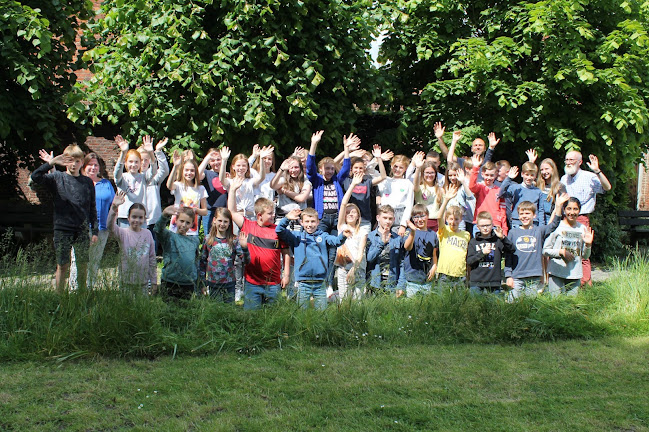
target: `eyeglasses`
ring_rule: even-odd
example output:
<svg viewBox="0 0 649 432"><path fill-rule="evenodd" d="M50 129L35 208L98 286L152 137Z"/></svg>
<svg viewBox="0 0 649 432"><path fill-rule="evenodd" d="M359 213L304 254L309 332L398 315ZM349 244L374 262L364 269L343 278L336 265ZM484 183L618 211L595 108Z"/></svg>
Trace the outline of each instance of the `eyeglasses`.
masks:
<svg viewBox="0 0 649 432"><path fill-rule="evenodd" d="M412 219L415 220L419 220L423 219L427 217L426 215L416 215L412 216Z"/></svg>
<svg viewBox="0 0 649 432"><path fill-rule="evenodd" d="M564 159L564 162L569 163L575 163L579 161L579 159L571 158L568 158Z"/></svg>

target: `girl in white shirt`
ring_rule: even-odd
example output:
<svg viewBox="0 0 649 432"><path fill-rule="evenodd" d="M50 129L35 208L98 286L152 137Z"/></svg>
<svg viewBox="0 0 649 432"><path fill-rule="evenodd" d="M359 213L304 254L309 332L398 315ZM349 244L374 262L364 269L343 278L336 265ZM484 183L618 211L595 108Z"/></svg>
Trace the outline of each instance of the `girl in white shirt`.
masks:
<svg viewBox="0 0 649 432"><path fill-rule="evenodd" d="M208 213L206 201L207 197L207 192L204 186L201 185L198 174L199 168L197 162L192 158L184 161L180 152L176 150L173 155L173 167L167 181L167 187L175 197L175 201L174 205L178 207L190 207L195 209L194 222L188 231L186 235L198 235L199 225L198 220L198 216L204 216ZM176 233L176 216L172 216L169 230Z"/></svg>
<svg viewBox="0 0 649 432"><path fill-rule="evenodd" d="M388 177L383 182L379 184L379 192L381 199L381 205L390 205L394 210L395 221L392 229L400 236L405 235L408 221L410 220L414 199L414 192L413 183L405 177L406 170L410 162L409 158L403 155L398 155L393 157L391 163L392 177Z"/></svg>

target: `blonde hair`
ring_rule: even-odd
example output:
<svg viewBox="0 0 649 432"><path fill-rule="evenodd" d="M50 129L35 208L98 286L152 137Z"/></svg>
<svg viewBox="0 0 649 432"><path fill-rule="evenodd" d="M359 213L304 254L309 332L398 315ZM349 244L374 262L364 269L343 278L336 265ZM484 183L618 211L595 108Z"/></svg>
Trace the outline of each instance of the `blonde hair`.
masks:
<svg viewBox="0 0 649 432"><path fill-rule="evenodd" d="M257 216L261 214L266 210L274 210L275 207L273 201L270 200L266 198L261 197L256 200L254 206L255 215Z"/></svg>
<svg viewBox="0 0 649 432"><path fill-rule="evenodd" d="M538 167L532 162L527 161L523 164L521 168L521 172L526 173L532 174L533 175L537 175L538 173Z"/></svg>
<svg viewBox="0 0 649 432"><path fill-rule="evenodd" d="M398 163L402 164L407 168L410 163L410 158L404 155L397 155L392 158L390 165L392 170L394 166L394 165ZM405 173L404 171L404 175L405 177Z"/></svg>
<svg viewBox="0 0 649 432"><path fill-rule="evenodd" d="M458 206L451 206L447 208L445 212L445 216L444 220L445 220L451 215L452 215L457 218L460 219L462 218L464 213L462 209Z"/></svg>
<svg viewBox="0 0 649 432"><path fill-rule="evenodd" d="M300 171L297 178L293 178L286 172L281 173L285 176L287 188L295 192L295 186L298 186L298 191L301 191L305 181L304 168L302 162L300 158L296 156L291 156L286 160L292 160L297 162L300 169Z"/></svg>
<svg viewBox="0 0 649 432"><path fill-rule="evenodd" d="M79 146L75 144L71 144L66 147L63 152L64 155L67 156L71 157L75 159L84 159L85 155L83 151Z"/></svg>
<svg viewBox="0 0 649 432"><path fill-rule="evenodd" d="M555 198L557 194L558 194L562 187L559 174L558 169L554 161L550 158L546 158L540 163L539 167L545 164L549 165L552 169L552 173L550 179L550 191L547 196L546 201L554 203ZM541 170L539 169L537 180L537 187L543 191L546 187L545 181L541 175Z"/></svg>

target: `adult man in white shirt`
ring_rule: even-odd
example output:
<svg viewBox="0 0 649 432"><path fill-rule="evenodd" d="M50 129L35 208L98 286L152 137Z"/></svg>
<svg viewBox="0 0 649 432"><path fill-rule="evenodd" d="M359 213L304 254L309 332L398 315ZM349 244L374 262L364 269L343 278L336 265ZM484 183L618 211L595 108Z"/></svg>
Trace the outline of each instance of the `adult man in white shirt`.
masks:
<svg viewBox="0 0 649 432"><path fill-rule="evenodd" d="M578 198L581 203L581 210L577 221L586 226L590 227L589 214L594 211L596 202L596 194L608 191L612 188L610 182L601 170L599 166L598 158L594 155L589 155L589 162L586 163L592 172L582 170L581 167L583 161L581 152L576 151L571 151L567 153L564 161L565 165L564 169L565 175L561 177L561 181L566 187L567 193L572 197ZM582 286L585 284L592 285L590 260L582 260L583 274L581 282Z"/></svg>

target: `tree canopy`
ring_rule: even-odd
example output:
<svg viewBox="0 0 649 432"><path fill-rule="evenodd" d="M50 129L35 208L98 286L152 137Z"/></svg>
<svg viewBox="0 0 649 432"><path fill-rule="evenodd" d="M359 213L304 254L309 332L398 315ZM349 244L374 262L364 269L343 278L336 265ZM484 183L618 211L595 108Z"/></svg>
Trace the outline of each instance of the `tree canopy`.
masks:
<svg viewBox="0 0 649 432"><path fill-rule="evenodd" d="M143 0L136 2L109 0L102 4L102 15L91 25L87 42L94 45L83 56L90 63L94 78L78 86L68 111L70 119L95 125L102 122L120 123L126 136L134 137L143 134L166 135L178 147L196 147L224 143L240 150L254 143L277 145L280 154L297 145L305 145L314 129L327 129L325 138L337 142L342 134L350 131L359 108L371 105L381 87L380 78L372 66L368 51L380 17L369 0L340 0L327 2L308 0L249 2L234 0L165 1Z"/></svg>
<svg viewBox="0 0 649 432"><path fill-rule="evenodd" d="M391 15L380 57L397 90L391 102L395 108L405 107L404 121L411 135L428 137L431 143L434 122L443 121L448 129L461 128L470 139L494 131L503 138L500 147L520 153L530 147L563 154L566 150L577 149L598 154L606 171L615 170L618 175L627 176L648 145L649 57L649 1L588 0L500 1L398 0L390 3Z"/></svg>
<svg viewBox="0 0 649 432"><path fill-rule="evenodd" d="M50 1L29 1L3 0L0 10L0 78L3 82L4 88L0 95L0 141L5 156L23 156L33 153L34 148L59 144L61 134L67 128L65 112L66 108L64 100L77 78L72 72L81 68L82 64L76 56L77 52L75 41L80 25L78 19L88 19L93 5L86 0Z"/></svg>

